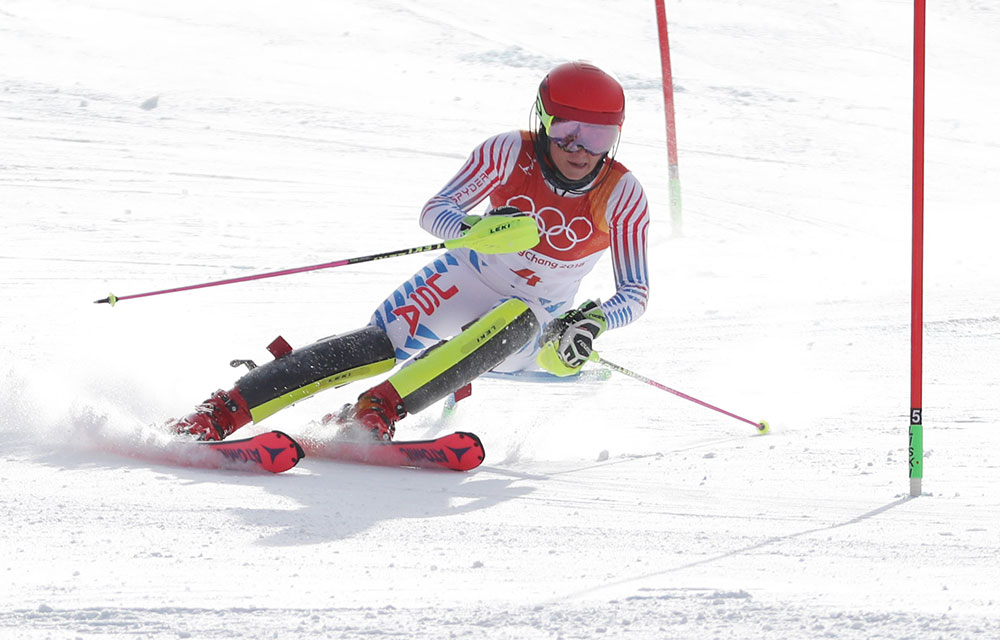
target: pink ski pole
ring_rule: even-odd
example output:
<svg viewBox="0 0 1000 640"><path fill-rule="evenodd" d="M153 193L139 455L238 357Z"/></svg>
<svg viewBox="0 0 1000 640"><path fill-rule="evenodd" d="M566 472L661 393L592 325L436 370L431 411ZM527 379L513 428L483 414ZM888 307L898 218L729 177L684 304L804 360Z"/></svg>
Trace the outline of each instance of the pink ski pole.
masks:
<svg viewBox="0 0 1000 640"><path fill-rule="evenodd" d="M94 304L107 303L112 306L119 301L250 281L348 265L442 249L467 248L484 254L511 253L533 248L539 241L537 223L529 216L511 216L499 215L487 217L473 226L462 237L446 240L440 243L381 253L344 259L325 263L259 274L118 297L112 294L103 299L96 300Z"/></svg>
<svg viewBox="0 0 1000 640"><path fill-rule="evenodd" d="M613 370L672 394L754 426L761 435L769 432L769 424L765 421L755 422L700 400L664 385L614 363L602 358L594 350L589 359Z"/></svg>
<svg viewBox="0 0 1000 640"><path fill-rule="evenodd" d="M325 263L270 272L179 287L123 296L117 296L111 294L106 298L96 300L94 304L107 303L113 306L118 301L159 295L245 282L300 273L317 270L337 267L369 261L400 256L441 249L445 248L445 242L432 245L428 245L401 250L339 260Z"/></svg>

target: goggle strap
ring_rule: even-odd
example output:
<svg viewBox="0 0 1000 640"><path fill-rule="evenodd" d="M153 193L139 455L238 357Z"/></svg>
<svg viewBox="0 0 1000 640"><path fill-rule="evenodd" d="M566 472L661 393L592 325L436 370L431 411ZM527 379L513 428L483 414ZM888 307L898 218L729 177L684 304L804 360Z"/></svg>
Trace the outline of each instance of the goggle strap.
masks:
<svg viewBox="0 0 1000 640"><path fill-rule="evenodd" d="M554 119L554 116L548 114L546 110L540 93L538 94L536 105L540 120L547 135L549 134L551 125Z"/></svg>

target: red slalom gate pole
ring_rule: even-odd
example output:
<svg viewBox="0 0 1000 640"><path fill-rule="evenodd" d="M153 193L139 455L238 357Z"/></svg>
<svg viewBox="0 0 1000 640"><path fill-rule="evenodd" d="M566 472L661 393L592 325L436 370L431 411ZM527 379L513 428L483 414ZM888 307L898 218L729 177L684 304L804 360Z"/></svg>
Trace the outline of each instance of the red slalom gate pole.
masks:
<svg viewBox="0 0 1000 640"><path fill-rule="evenodd" d="M914 66L913 89L913 165L912 204L913 217L912 246L911 333L911 392L909 438L909 463L910 497L919 497L922 493L923 461L922 389L923 275L924 140L925 50L925 35L926 13L925 0L915 0L914 11Z"/></svg>
<svg viewBox="0 0 1000 640"><path fill-rule="evenodd" d="M682 236L681 190L680 186L678 152L677 147L673 83L666 12L664 0L655 0L658 33L659 37L662 79L666 125L670 206L672 229L674 236Z"/></svg>
<svg viewBox="0 0 1000 640"><path fill-rule="evenodd" d="M601 357L594 350L589 359L620 373L664 391L707 408L754 426L760 434L767 434L770 429L767 421L756 422L725 410L676 390L609 361Z"/></svg>

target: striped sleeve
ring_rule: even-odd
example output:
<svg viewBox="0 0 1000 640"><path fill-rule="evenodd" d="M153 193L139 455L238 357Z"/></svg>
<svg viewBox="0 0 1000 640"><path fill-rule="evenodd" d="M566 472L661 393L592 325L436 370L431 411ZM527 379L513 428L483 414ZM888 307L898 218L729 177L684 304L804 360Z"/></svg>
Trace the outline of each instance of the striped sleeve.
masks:
<svg viewBox="0 0 1000 640"><path fill-rule="evenodd" d="M521 134L515 131L491 137L475 148L460 170L444 187L425 204L420 216L421 227L440 239L453 239L459 237L462 219L496 187L506 181L514 167L521 148Z"/></svg>
<svg viewBox="0 0 1000 640"><path fill-rule="evenodd" d="M626 173L616 186L608 203L607 215L610 234L610 246L616 286L616 294L601 305L607 320L609 329L622 327L637 319L645 311L649 292L649 285L647 261L647 242L649 223L648 203L641 186L631 173Z"/></svg>

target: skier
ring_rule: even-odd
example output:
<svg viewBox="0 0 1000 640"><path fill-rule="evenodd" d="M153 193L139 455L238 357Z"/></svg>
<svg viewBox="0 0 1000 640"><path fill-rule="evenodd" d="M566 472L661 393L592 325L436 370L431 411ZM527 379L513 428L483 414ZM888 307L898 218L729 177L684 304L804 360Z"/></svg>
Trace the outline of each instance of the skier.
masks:
<svg viewBox="0 0 1000 640"><path fill-rule="evenodd" d="M174 429L207 440L221 440L245 424L259 421L316 391L391 371L399 361L410 362L323 421L385 441L393 438L396 422L465 387L475 378L491 370L510 372L539 367L560 376L575 374L589 358L594 340L606 330L625 326L643 314L649 296L646 250L649 215L644 191L635 177L615 159L624 113L624 90L614 78L590 63L579 61L557 65L540 83L529 130L495 135L476 147L458 173L424 205L419 221L423 229L444 240L462 237L479 224L499 222L494 216L513 218L529 215L537 225L539 243L528 250L490 255L469 248L452 249L409 278L377 307L367 327L293 350L285 344L271 349L276 358L241 377L230 391L217 391L191 414L173 423ZM572 306L581 282L610 247L616 291L607 301L591 300ZM469 213L488 196L491 208L482 216Z"/></svg>

